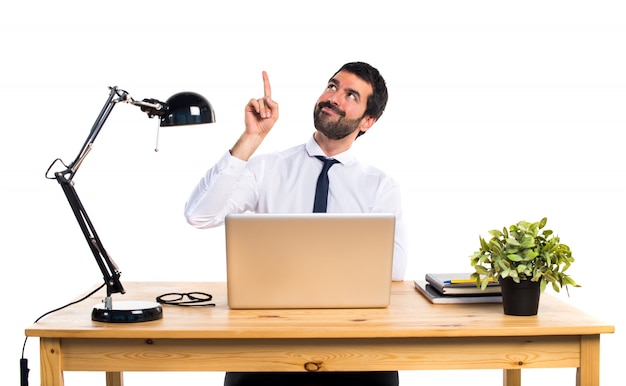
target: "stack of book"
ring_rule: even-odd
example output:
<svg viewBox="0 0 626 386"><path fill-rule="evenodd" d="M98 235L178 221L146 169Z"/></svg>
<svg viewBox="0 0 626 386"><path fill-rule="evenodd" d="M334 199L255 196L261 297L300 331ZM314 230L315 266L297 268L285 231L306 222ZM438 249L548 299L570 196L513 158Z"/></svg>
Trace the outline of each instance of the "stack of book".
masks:
<svg viewBox="0 0 626 386"><path fill-rule="evenodd" d="M498 282L492 282L483 290L476 286L476 281L470 278L470 273L429 273L425 275L425 280L414 280L416 289L432 303L501 303L502 301L500 286Z"/></svg>

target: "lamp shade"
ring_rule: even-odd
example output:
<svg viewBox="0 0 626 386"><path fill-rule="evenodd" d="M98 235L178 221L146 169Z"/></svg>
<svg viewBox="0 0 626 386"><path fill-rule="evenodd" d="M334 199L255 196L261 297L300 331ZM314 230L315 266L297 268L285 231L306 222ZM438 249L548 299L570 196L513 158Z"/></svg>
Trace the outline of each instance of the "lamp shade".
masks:
<svg viewBox="0 0 626 386"><path fill-rule="evenodd" d="M211 123L215 123L215 113L209 101L199 94L192 92L180 92L170 97L166 102L168 107L167 114L161 116L160 126L172 126Z"/></svg>

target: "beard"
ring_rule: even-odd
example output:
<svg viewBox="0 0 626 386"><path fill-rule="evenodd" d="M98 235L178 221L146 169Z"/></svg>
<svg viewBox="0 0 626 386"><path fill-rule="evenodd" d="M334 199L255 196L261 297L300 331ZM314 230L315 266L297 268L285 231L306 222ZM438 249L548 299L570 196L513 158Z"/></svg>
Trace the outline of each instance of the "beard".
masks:
<svg viewBox="0 0 626 386"><path fill-rule="evenodd" d="M330 139L337 140L345 138L357 129L361 121L362 117L357 119L345 119L345 112L328 102L321 102L314 107L314 127ZM336 119L321 110L325 107L331 109L340 116Z"/></svg>

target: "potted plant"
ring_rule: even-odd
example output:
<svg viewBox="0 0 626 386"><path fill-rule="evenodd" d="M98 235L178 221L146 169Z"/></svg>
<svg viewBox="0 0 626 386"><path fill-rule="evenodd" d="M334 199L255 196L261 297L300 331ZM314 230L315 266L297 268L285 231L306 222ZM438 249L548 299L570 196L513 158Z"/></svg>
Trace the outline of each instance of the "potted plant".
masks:
<svg viewBox="0 0 626 386"><path fill-rule="evenodd" d="M480 235L480 249L471 256L471 264L475 270L470 277L476 280L476 285L484 289L490 281L497 280L501 285L503 301L504 313L512 315L536 315L538 307L540 293L544 291L549 283L556 292L565 287L569 294L569 286L580 287L566 272L574 260L569 246L560 242L560 238L550 230L544 228L547 222L547 217L538 222L521 221L501 230L492 230L488 232L492 237L488 242ZM510 291L520 292L526 295L515 294Z"/></svg>

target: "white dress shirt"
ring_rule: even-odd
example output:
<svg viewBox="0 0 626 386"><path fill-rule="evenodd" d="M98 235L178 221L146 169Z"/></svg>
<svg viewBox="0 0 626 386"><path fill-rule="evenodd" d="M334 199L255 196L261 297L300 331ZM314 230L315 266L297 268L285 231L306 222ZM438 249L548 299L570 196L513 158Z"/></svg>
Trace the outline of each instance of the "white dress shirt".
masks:
<svg viewBox="0 0 626 386"><path fill-rule="evenodd" d="M199 228L208 228L222 225L228 213L242 213L248 211L262 213L312 213L317 179L322 167L322 162L314 156L325 155L312 137L307 143L279 152L254 156L247 162L232 156L227 151L214 166L208 170L193 191L185 206L185 216L189 224ZM329 188L327 213L393 213L396 217L396 229L392 280L404 280L407 262L407 236L402 217L400 188L393 179L380 170L359 162L349 150L333 157L340 162L329 168Z"/></svg>

